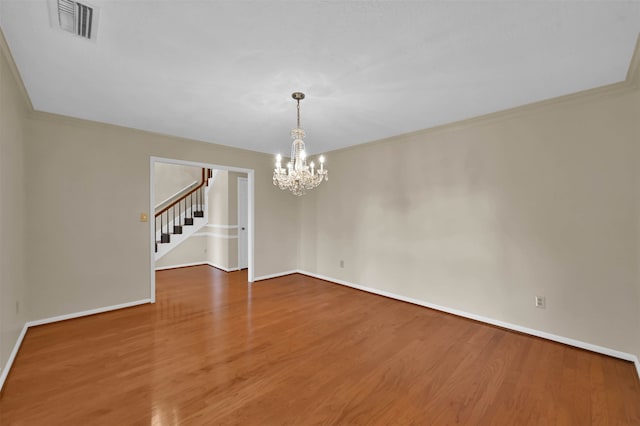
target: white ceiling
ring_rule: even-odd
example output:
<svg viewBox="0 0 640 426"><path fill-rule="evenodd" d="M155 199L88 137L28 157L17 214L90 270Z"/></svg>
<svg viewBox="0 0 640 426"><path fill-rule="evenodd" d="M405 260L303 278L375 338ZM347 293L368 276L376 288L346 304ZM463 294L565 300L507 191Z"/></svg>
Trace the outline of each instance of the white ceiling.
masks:
<svg viewBox="0 0 640 426"><path fill-rule="evenodd" d="M289 95L294 91L304 91L308 97L300 104L308 151L318 153L405 133L624 80L640 29L640 2L589 1L536 2L303 1L85 1L100 9L96 42L74 37L50 26L47 0L0 0L0 22L35 109L44 111L270 153L289 153L291 128L295 127L295 103Z"/></svg>

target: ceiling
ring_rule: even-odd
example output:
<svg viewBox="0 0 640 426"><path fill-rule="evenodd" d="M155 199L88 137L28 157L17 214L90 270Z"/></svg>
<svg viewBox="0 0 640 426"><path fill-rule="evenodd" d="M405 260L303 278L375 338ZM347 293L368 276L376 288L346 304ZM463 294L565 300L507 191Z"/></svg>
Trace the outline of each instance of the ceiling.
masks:
<svg viewBox="0 0 640 426"><path fill-rule="evenodd" d="M309 152L319 153L447 123L624 80L640 29L640 2L601 1L543 2L473 1L466 2L370 1L114 1L86 0L100 11L95 42L79 38L50 25L48 0L0 0L0 23L35 109L65 115L270 153L289 153L291 128L295 127L295 103L290 96L293 91L304 91L308 97L301 103L301 117Z"/></svg>

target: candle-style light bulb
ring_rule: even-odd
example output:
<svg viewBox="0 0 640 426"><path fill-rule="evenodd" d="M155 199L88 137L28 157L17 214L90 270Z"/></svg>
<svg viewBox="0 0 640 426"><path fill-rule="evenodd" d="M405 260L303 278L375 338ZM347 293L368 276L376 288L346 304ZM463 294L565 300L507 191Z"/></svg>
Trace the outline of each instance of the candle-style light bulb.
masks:
<svg viewBox="0 0 640 426"><path fill-rule="evenodd" d="M315 165L313 161L310 163L311 173L313 177L314 173Z"/></svg>
<svg viewBox="0 0 640 426"><path fill-rule="evenodd" d="M324 156L322 154L319 158L320 166L320 170L323 171L323 167L325 160Z"/></svg>
<svg viewBox="0 0 640 426"><path fill-rule="evenodd" d="M281 167L281 158L282 160L281 154L277 154L276 159L276 166L279 170Z"/></svg>

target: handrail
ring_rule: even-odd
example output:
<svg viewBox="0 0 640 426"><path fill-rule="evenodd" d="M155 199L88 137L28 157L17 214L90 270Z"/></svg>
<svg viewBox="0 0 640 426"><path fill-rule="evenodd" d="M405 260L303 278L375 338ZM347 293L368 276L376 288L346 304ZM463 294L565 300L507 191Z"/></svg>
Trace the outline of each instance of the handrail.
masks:
<svg viewBox="0 0 640 426"><path fill-rule="evenodd" d="M196 180L185 186L173 194L154 206L155 207L154 211L160 208L171 201L176 199L176 197L180 197L181 198L183 194L187 191L189 191L199 184L199 180Z"/></svg>
<svg viewBox="0 0 640 426"><path fill-rule="evenodd" d="M207 183L208 179L205 178L205 168L202 168L202 173L201 178L202 180L199 185L194 188L190 191L161 210L155 214L155 218L156 218L166 212L174 206L180 202L184 200L190 195L194 193L203 186Z"/></svg>

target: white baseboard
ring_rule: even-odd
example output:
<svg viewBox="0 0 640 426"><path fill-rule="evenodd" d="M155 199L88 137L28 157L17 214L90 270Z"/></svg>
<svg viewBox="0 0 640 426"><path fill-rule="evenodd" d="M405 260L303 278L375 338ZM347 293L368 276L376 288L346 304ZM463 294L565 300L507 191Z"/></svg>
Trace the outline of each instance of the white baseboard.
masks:
<svg viewBox="0 0 640 426"><path fill-rule="evenodd" d="M288 271L277 273L262 276L254 278L254 282L275 278L279 277L293 274L298 273L306 275L311 275L298 270L291 270L289 271Z"/></svg>
<svg viewBox="0 0 640 426"><path fill-rule="evenodd" d="M542 331L505 322L455 309L434 304L389 292L352 283L347 281L305 271L297 270L298 273L375 294L402 301L425 307L500 327L572 346L598 353L629 361L634 362L639 377L640 379L640 361L636 355L631 354L574 339L556 335ZM293 272L291 272L273 275L286 275Z"/></svg>
<svg viewBox="0 0 640 426"><path fill-rule="evenodd" d="M28 323L25 323L19 336L8 359L0 376L0 391L1 391L5 381L7 377L15 359L24 338L26 334L28 327Z"/></svg>
<svg viewBox="0 0 640 426"><path fill-rule="evenodd" d="M0 376L0 390L1 390L8 375L17 354L28 329L28 328L60 321L82 317L135 306L143 304L150 303L150 299L144 299L142 300L134 301L120 304L93 309L64 315L26 322L19 336Z"/></svg>
<svg viewBox="0 0 640 426"><path fill-rule="evenodd" d="M88 310L69 314L63 315L27 322L27 326L30 327L77 318L96 314L131 307L149 303L151 303L151 299L144 299L135 301Z"/></svg>
<svg viewBox="0 0 640 426"><path fill-rule="evenodd" d="M156 266L155 271L160 271L164 270L180 268L184 267L197 266L202 265L206 265L209 263L204 261L203 261L201 262L196 262L181 264L167 266L161 267L157 267Z"/></svg>
<svg viewBox="0 0 640 426"><path fill-rule="evenodd" d="M232 272L240 270L237 268L226 268L222 266L209 262L204 262L208 265L218 269L222 270L226 272Z"/></svg>
<svg viewBox="0 0 640 426"><path fill-rule="evenodd" d="M155 270L158 271L187 267L194 266L207 265L221 270L227 272L231 272L238 271L238 268L226 268L220 265L215 264L211 262L205 261L200 262L196 262L181 264L167 266L161 267L156 267Z"/></svg>

